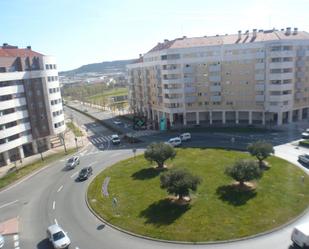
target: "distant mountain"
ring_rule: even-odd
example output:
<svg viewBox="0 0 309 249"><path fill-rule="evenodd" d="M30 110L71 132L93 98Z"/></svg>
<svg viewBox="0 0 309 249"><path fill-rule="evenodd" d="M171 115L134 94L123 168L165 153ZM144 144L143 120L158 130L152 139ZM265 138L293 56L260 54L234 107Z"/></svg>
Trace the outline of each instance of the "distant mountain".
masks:
<svg viewBox="0 0 309 249"><path fill-rule="evenodd" d="M109 73L124 72L126 69L126 65L130 64L136 61L138 59L132 59L128 60L124 60L108 61L99 63L95 63L84 65L76 69L67 71L63 71L58 74L64 76L69 76L74 74L93 73Z"/></svg>

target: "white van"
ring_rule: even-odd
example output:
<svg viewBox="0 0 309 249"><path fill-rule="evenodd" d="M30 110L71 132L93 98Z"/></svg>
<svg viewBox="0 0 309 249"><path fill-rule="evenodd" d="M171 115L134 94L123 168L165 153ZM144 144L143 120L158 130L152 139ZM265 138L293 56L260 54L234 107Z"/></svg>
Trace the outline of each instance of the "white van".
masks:
<svg viewBox="0 0 309 249"><path fill-rule="evenodd" d="M181 142L182 141L186 141L191 140L191 134L189 133L184 133L180 135Z"/></svg>
<svg viewBox="0 0 309 249"><path fill-rule="evenodd" d="M309 246L309 223L302 223L304 224L297 225L293 230L292 234L291 239L293 242L293 244L295 244L302 248Z"/></svg>
<svg viewBox="0 0 309 249"><path fill-rule="evenodd" d="M181 139L178 137L173 138L169 139L169 141L167 143L174 147L180 146L181 144Z"/></svg>

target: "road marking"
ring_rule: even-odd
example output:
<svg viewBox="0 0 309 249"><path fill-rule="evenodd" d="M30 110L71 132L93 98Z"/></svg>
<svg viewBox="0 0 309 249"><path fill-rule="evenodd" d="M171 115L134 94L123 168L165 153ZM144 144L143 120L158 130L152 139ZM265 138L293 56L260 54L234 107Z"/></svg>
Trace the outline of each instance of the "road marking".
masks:
<svg viewBox="0 0 309 249"><path fill-rule="evenodd" d="M55 207L56 203L57 202L53 201L53 210L55 210Z"/></svg>
<svg viewBox="0 0 309 249"><path fill-rule="evenodd" d="M58 225L58 223L56 219L54 219L55 224Z"/></svg>
<svg viewBox="0 0 309 249"><path fill-rule="evenodd" d="M14 241L18 240L19 238L19 236L17 234L13 236Z"/></svg>
<svg viewBox="0 0 309 249"><path fill-rule="evenodd" d="M79 172L75 172L72 176L71 174L71 178L74 178L78 173Z"/></svg>
<svg viewBox="0 0 309 249"><path fill-rule="evenodd" d="M58 194L61 190L62 190L63 186L62 184L57 191Z"/></svg>
<svg viewBox="0 0 309 249"><path fill-rule="evenodd" d="M79 249L79 247L75 247L75 249Z"/></svg>
<svg viewBox="0 0 309 249"><path fill-rule="evenodd" d="M19 246L19 241L15 241L14 244L14 246L15 248Z"/></svg>
<svg viewBox="0 0 309 249"><path fill-rule="evenodd" d="M2 205L1 207L0 205L0 209L8 206L16 203L17 202L19 201L17 200L10 202Z"/></svg>

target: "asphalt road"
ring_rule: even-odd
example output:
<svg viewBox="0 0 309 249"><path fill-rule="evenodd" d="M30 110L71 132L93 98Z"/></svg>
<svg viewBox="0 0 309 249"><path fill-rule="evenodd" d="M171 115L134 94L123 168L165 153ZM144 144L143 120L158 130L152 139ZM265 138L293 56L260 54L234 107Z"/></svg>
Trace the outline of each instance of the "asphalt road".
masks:
<svg viewBox="0 0 309 249"><path fill-rule="evenodd" d="M85 203L85 193L91 178L83 182L75 182L78 172L82 167L92 165L94 172L93 177L105 168L122 159L132 156L132 147L144 148L149 142L160 140L165 141L170 136L177 135L168 133L145 137L145 142L137 145L129 145L123 142L121 146L114 146L107 142L110 146L99 149L99 145L92 143L78 153L81 157L81 164L74 169L69 171L64 170L64 160L58 161L31 177L5 190L0 193L0 221L19 216L20 222L19 244L20 249L31 249L36 248L41 249L52 248L46 239L46 228L56 222L63 227L73 242L70 248L79 249L96 249L100 248L115 249L151 249L184 248L188 249L195 248L242 249L248 248L252 249L279 248L286 249L291 247L290 235L294 224L272 233L255 238L237 242L208 245L183 245L160 242L138 238L121 232L103 224L91 214ZM211 145L215 147L220 146L245 146L251 141L264 138L277 140L279 146L275 148L277 154L303 167L296 162L297 155L309 151L289 144L284 145L284 141L294 138L294 135L272 134L255 134L251 135L237 134L230 135L219 133L193 133L191 142L185 145L194 147ZM73 111L74 119L79 124L88 127L89 138L107 136L112 133L103 127L96 125L88 118ZM309 221L309 212L296 222ZM230 137L236 137L233 143Z"/></svg>

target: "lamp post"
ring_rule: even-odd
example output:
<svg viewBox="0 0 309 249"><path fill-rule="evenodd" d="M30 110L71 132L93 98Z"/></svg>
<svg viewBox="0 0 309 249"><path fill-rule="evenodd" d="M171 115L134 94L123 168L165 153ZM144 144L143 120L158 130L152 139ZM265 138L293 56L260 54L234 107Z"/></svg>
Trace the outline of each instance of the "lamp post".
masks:
<svg viewBox="0 0 309 249"><path fill-rule="evenodd" d="M75 137L76 150L77 152L78 150L78 148L77 137Z"/></svg>

